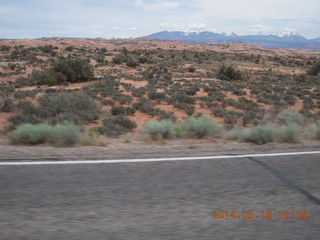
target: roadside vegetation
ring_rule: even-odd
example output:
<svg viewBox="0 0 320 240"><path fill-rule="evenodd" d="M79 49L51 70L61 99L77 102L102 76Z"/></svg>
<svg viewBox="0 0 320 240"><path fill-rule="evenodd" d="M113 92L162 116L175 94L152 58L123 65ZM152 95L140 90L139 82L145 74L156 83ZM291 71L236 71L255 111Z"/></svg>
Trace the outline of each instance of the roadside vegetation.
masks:
<svg viewBox="0 0 320 240"><path fill-rule="evenodd" d="M186 138L213 138L222 141L237 141L261 144L275 141L280 142L295 143L307 140L320 140L320 98L319 53L278 54L277 50L260 50L256 53L241 51L210 50L206 48L195 50L172 47L161 48L150 45L144 48L137 47L140 43L133 40L129 43L114 40L112 48L99 47L54 45L46 44L36 47L0 45L0 116L7 119L0 133L10 136L12 143L21 143L32 144L64 142L62 145L76 144L80 141L55 140L51 133L46 135L42 132L61 131L55 129L70 128L77 125L80 139L89 132L98 135L114 138L125 134L136 133L142 138L146 136L151 140ZM27 131L34 132L34 136L24 135ZM137 121L140 117L144 118L145 122Z"/></svg>

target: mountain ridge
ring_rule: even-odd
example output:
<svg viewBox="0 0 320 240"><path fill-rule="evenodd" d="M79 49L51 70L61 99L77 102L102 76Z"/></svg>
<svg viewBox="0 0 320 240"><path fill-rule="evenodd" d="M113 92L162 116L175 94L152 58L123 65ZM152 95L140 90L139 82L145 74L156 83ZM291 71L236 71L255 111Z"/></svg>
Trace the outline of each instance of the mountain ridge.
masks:
<svg viewBox="0 0 320 240"><path fill-rule="evenodd" d="M245 42L268 48L294 48L301 49L320 50L320 37L313 39L307 39L303 36L295 32L271 33L251 35L238 35L232 32L222 33L218 33L207 31L162 31L145 36L143 37L161 40L177 40L186 42L197 43L214 43L241 42Z"/></svg>

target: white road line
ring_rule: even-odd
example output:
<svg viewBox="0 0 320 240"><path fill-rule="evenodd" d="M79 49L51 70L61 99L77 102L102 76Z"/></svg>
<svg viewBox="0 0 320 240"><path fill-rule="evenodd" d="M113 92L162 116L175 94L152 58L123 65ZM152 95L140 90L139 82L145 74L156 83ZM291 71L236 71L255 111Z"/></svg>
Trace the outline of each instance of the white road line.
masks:
<svg viewBox="0 0 320 240"><path fill-rule="evenodd" d="M298 152L276 153L266 153L254 154L232 155L223 155L211 156L189 157L184 157L162 158L157 158L135 159L129 159L107 160L70 160L62 161L64 160L48 161L12 161L0 162L0 166L10 166L33 165L56 165L79 164L95 164L118 163L127 163L150 162L173 161L183 161L200 160L221 159L236 158L259 157L265 157L284 156L303 155L320 154L320 151L310 151L308 152Z"/></svg>

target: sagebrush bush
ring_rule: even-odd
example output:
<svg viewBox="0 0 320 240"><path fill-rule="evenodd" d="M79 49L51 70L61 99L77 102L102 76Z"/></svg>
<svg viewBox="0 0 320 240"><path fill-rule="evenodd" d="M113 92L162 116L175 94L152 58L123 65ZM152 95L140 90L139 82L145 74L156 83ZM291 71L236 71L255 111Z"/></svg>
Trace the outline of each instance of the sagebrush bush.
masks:
<svg viewBox="0 0 320 240"><path fill-rule="evenodd" d="M240 126L236 125L237 126L234 126L231 130L226 133L225 138L226 140L233 141L237 141L242 139L244 128Z"/></svg>
<svg viewBox="0 0 320 240"><path fill-rule="evenodd" d="M303 115L300 113L294 111L290 109L280 112L280 113L278 116L278 122L281 124L289 125L291 124L295 124L299 126L301 126L305 123L305 119Z"/></svg>
<svg viewBox="0 0 320 240"><path fill-rule="evenodd" d="M42 119L55 119L62 123L63 121L71 122L79 124L84 123L88 123L98 119L100 111L100 107L96 103L90 96L85 93L81 91L76 91L74 92L48 93L42 96L38 99L39 105L37 113Z"/></svg>
<svg viewBox="0 0 320 240"><path fill-rule="evenodd" d="M159 137L159 136L165 139L169 139L175 136L174 126L172 121L168 119L157 121L159 120L153 120L148 122L143 125L143 131L150 135L151 137L155 139Z"/></svg>
<svg viewBox="0 0 320 240"><path fill-rule="evenodd" d="M198 117L189 117L185 118L181 124L181 128L184 135L189 136L194 136L198 138L202 138L208 136L221 137L223 132L223 128L212 120L212 119L206 116L200 116Z"/></svg>
<svg viewBox="0 0 320 240"><path fill-rule="evenodd" d="M300 130L299 126L294 124L290 124L290 125L281 126L278 131L277 133L278 137L278 140L281 142L296 143L300 141Z"/></svg>
<svg viewBox="0 0 320 240"><path fill-rule="evenodd" d="M9 133L9 138L12 143L29 144L51 143L58 145L73 145L78 142L79 142L80 138L80 128L77 126L71 124L58 126L51 126L47 124L39 124L35 125L31 124L22 124L17 127L17 129Z"/></svg>
<svg viewBox="0 0 320 240"><path fill-rule="evenodd" d="M78 126L71 124L68 124L64 125L60 125L52 127L53 129L50 141L55 144L64 146L65 145L73 145L79 142L80 140L80 129Z"/></svg>
<svg viewBox="0 0 320 240"><path fill-rule="evenodd" d="M315 123L313 124L309 124L305 129L304 133L304 137L311 140L320 140L320 125Z"/></svg>
<svg viewBox="0 0 320 240"><path fill-rule="evenodd" d="M257 126L249 129L245 129L242 136L242 140L259 144L264 144L273 141L275 136L275 131L273 127L271 126L263 125L259 125Z"/></svg>

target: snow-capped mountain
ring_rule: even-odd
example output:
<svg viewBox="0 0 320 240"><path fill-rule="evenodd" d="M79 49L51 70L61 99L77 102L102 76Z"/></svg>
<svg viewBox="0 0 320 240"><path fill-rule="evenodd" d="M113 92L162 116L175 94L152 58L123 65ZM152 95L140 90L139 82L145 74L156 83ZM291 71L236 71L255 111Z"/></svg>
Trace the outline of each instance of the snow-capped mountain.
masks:
<svg viewBox="0 0 320 240"><path fill-rule="evenodd" d="M152 34L144 37L157 39L162 40L175 40L198 43L222 43L236 41L252 43L263 47L272 48L294 48L311 49L320 50L320 37L315 39L310 40L295 32L271 33L262 34L254 35L248 35L240 36L232 32L226 32L221 34L207 31L200 32L192 31L185 32L181 31L164 31Z"/></svg>

